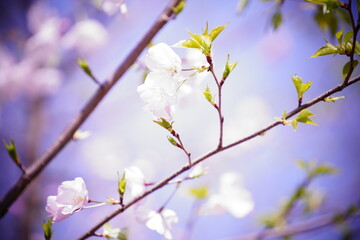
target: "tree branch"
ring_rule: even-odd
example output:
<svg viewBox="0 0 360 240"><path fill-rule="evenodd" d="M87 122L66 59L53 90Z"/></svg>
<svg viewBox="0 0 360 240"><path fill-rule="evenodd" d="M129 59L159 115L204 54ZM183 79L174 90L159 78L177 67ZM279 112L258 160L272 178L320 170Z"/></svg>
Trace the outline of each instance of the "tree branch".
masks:
<svg viewBox="0 0 360 240"><path fill-rule="evenodd" d="M171 20L174 14L173 9L181 0L172 0L162 12L155 22L146 33L144 36L123 62L115 71L98 89L80 112L68 125L52 145L28 168L26 170L2 199L0 203L0 218L2 218L7 212L10 206L13 204L26 188L43 170L54 158L71 140L76 131L94 110L115 84L133 64L141 53L151 41L154 37L169 20Z"/></svg>
<svg viewBox="0 0 360 240"><path fill-rule="evenodd" d="M194 166L200 163L218 153L252 139L263 134L278 125L282 124L282 121L277 121L264 128L246 137L221 148L217 147L217 148L202 156L193 161L192 165L186 165L162 181L156 184L151 188L145 192L122 207L118 209L103 219L77 240L83 240L91 236L108 221L120 214L129 208L136 203L169 183L174 179ZM293 110L287 115L286 119L287 119L304 109L316 104L317 103L324 100L327 97L337 92L341 91L345 88L359 81L360 81L360 75L350 80L346 85L341 84L329 90L323 94L317 97L305 104Z"/></svg>
<svg viewBox="0 0 360 240"><path fill-rule="evenodd" d="M280 237L290 236L294 235L308 232L320 229L331 225L336 223L337 214L327 214L320 216L298 223L291 225L280 227L275 228L261 231L260 233L255 233L244 236L226 239L229 240L254 240L258 239L261 234L261 238L265 239L282 238ZM360 215L359 213L349 217L358 218Z"/></svg>

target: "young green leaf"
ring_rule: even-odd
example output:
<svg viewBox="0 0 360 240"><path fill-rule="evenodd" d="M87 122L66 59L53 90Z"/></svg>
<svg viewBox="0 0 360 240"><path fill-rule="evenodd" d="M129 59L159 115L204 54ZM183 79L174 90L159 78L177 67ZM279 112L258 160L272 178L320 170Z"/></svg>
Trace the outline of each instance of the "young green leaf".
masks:
<svg viewBox="0 0 360 240"><path fill-rule="evenodd" d="M85 59L78 59L77 62L78 64L88 76L92 79L97 83L99 84L92 72L88 64Z"/></svg>
<svg viewBox="0 0 360 240"><path fill-rule="evenodd" d="M297 122L300 122L308 124L317 125L319 124L317 124L310 119L310 117L317 116L307 109L303 109L296 117L297 118L295 118Z"/></svg>
<svg viewBox="0 0 360 240"><path fill-rule="evenodd" d="M22 166L19 156L18 156L14 141L12 140L11 139L10 144L6 144L8 143L4 140L3 142L6 149L10 157L16 165L20 167Z"/></svg>
<svg viewBox="0 0 360 240"><path fill-rule="evenodd" d="M272 22L274 30L277 30L281 24L282 22L282 16L281 12L277 11L277 13L276 11L272 17Z"/></svg>
<svg viewBox="0 0 360 240"><path fill-rule="evenodd" d="M344 81L347 76L350 70L350 67L351 61L349 61L344 65L342 73L343 77L343 79ZM353 63L353 70L355 70L359 62L358 60L354 60Z"/></svg>
<svg viewBox="0 0 360 240"><path fill-rule="evenodd" d="M295 87L298 94L298 98L301 103L304 93L312 86L310 85L314 82L310 82L302 83L302 78L296 75L292 77L292 81L293 81Z"/></svg>
<svg viewBox="0 0 360 240"><path fill-rule="evenodd" d="M325 164L321 164L319 165L314 169L313 170L311 173L312 176L327 175L335 174L337 172L336 168L333 167Z"/></svg>
<svg viewBox="0 0 360 240"><path fill-rule="evenodd" d="M234 63L229 65L229 60L230 56L229 54L224 68L223 75L222 79L225 80L229 75L235 67L237 64L237 62Z"/></svg>
<svg viewBox="0 0 360 240"><path fill-rule="evenodd" d="M157 123L158 124L162 127L171 132L172 130L172 126L173 122L169 123L168 121L163 118L159 119L162 121L158 121L154 120L153 122Z"/></svg>
<svg viewBox="0 0 360 240"><path fill-rule="evenodd" d="M184 6L185 8L186 2L187 1L182 0L172 9L175 15L178 15L181 11L182 13Z"/></svg>
<svg viewBox="0 0 360 240"><path fill-rule="evenodd" d="M188 33L190 34L192 38L188 39L183 42L182 42L181 46L188 48L195 48L200 50L205 56L209 56L211 55L211 51L212 43L223 30L227 25L215 27L209 34L208 24L206 24L206 27L202 34L194 34L190 32Z"/></svg>
<svg viewBox="0 0 360 240"><path fill-rule="evenodd" d="M338 42L340 45L343 41L343 36L344 28L341 29L341 30L336 33L336 37L338 41Z"/></svg>
<svg viewBox="0 0 360 240"><path fill-rule="evenodd" d="M205 91L204 93L203 91L203 94L208 101L213 105L215 105L215 103L213 99L213 96L212 95L209 87L207 87Z"/></svg>
<svg viewBox="0 0 360 240"><path fill-rule="evenodd" d="M52 218L50 218L46 223L45 219L42 224L43 231L45 240L51 240L52 234L53 233L52 226Z"/></svg>
<svg viewBox="0 0 360 240"><path fill-rule="evenodd" d="M185 40L185 41L181 43L181 47L182 46L186 48L193 48L201 50L201 46L198 42L193 39L189 39Z"/></svg>
<svg viewBox="0 0 360 240"><path fill-rule="evenodd" d="M189 189L188 192L190 194L198 200L204 199L204 198L208 197L208 186L204 185L204 186L197 187Z"/></svg>
<svg viewBox="0 0 360 240"><path fill-rule="evenodd" d="M298 125L298 121L295 119L293 119L290 123L292 126L294 130L295 132L296 130Z"/></svg>
<svg viewBox="0 0 360 240"><path fill-rule="evenodd" d="M170 136L167 136L168 141L173 145L177 147L179 147L180 146L176 140Z"/></svg>
<svg viewBox="0 0 360 240"><path fill-rule="evenodd" d="M344 36L344 43L346 43L350 41L353 36L353 31L351 31L347 32Z"/></svg>
<svg viewBox="0 0 360 240"><path fill-rule="evenodd" d="M242 13L247 6L249 2L249 0L239 0L238 5L237 3L237 7L236 9L239 14Z"/></svg>
<svg viewBox="0 0 360 240"><path fill-rule="evenodd" d="M122 200L126 190L127 181L126 178L126 172L124 172L121 179L119 177L118 182L118 190L120 197L121 201Z"/></svg>
<svg viewBox="0 0 360 240"><path fill-rule="evenodd" d="M328 97L323 100L326 102L334 102L341 99L345 99L347 97L343 96L338 96L340 97Z"/></svg>
<svg viewBox="0 0 360 240"><path fill-rule="evenodd" d="M211 31L209 35L210 37L211 42L213 42L217 37L224 29L228 24L225 25L216 27Z"/></svg>
<svg viewBox="0 0 360 240"><path fill-rule="evenodd" d="M311 58L327 55L334 54L338 54L340 53L339 49L331 44L326 40L325 40L327 44L327 45L322 47L318 50L317 50L315 54L310 57Z"/></svg>

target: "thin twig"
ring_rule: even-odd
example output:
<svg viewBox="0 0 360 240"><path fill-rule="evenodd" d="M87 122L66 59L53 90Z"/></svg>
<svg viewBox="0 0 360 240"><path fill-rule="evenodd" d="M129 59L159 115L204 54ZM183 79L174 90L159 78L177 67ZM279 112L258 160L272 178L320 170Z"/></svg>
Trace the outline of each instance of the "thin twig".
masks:
<svg viewBox="0 0 360 240"><path fill-rule="evenodd" d="M43 170L71 140L74 134L94 110L115 84L134 63L143 50L146 48L153 38L162 28L168 21L173 14L173 8L182 0L172 0L167 6L137 45L126 58L123 62L115 71L98 89L80 112L68 125L56 140L46 151L42 156L37 159L15 183L2 199L0 203L0 218L2 218L7 212L10 206L13 204L26 188Z"/></svg>
<svg viewBox="0 0 360 240"><path fill-rule="evenodd" d="M193 161L191 167L190 165L186 165L162 181L156 184L150 189L146 191L141 195L134 199L133 200L104 218L93 227L86 233L77 240L83 240L91 236L108 221L120 214L129 208L136 203L169 183L174 179L194 166L215 155L218 153L252 139L258 136L262 136L266 132L274 127L282 124L282 121L277 121L262 129L244 138L234 142L224 147L213 150ZM335 87L329 90L323 94L317 97L305 104L293 110L287 115L286 119L287 119L304 109L309 107L323 100L327 97L337 92L341 91L345 88L359 81L360 81L360 75L350 80L344 87L342 84Z"/></svg>
<svg viewBox="0 0 360 240"><path fill-rule="evenodd" d="M222 90L223 82L219 82L219 81L214 71L214 68L213 63L211 57L210 57L208 61L208 62L210 65L209 70L211 73L214 79L218 89L218 103L215 107L218 113L219 121L219 140L218 147L219 149L222 148L223 144L223 136L224 118L222 114Z"/></svg>

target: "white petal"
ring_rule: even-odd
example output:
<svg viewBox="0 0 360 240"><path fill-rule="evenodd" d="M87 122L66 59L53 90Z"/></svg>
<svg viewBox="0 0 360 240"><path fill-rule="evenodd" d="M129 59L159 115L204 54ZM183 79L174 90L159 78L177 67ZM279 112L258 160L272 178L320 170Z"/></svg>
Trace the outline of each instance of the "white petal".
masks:
<svg viewBox="0 0 360 240"><path fill-rule="evenodd" d="M181 68L181 60L179 56L166 44L164 43L159 43L149 48L148 52L145 58L145 62L148 68L153 71L171 72L175 74L180 74Z"/></svg>

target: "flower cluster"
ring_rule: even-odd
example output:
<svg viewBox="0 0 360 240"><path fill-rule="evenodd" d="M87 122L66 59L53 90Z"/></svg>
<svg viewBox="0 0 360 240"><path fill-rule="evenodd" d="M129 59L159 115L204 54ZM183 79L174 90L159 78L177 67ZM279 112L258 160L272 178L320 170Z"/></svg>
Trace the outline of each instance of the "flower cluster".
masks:
<svg viewBox="0 0 360 240"><path fill-rule="evenodd" d="M61 84L63 77L61 66L63 60L69 56L74 57L83 56L93 52L103 46L108 39L108 35L105 29L99 22L89 19L83 20L71 25L71 21L67 18L60 17L56 12L41 1L32 5L27 15L28 25L31 35L29 38L25 39L24 44L17 44L24 47L18 51L22 53L19 60L10 51L6 46L0 47L0 100L15 99L20 96L24 96L34 97L51 95L56 92Z"/></svg>
<svg viewBox="0 0 360 240"><path fill-rule="evenodd" d="M154 117L158 119L161 118L171 121L173 117L174 107L178 100L177 97L177 90L180 84L180 80L182 79L181 72L182 70L180 57L165 43L159 43L150 48L145 58L145 64L150 70L150 72L147 76L144 83L137 88L141 98L148 104L143 109L152 113Z"/></svg>
<svg viewBox="0 0 360 240"><path fill-rule="evenodd" d="M203 72L207 67L206 59L202 53L196 49L188 49L188 51L184 62L182 62L181 58L173 51L171 47L164 43L159 43L151 47L150 47L145 57L145 64L150 71L143 84L139 86L137 90L142 100L147 103L143 109L152 113L155 119L160 119L162 118L168 121L172 120L176 105L178 104L180 98L186 96L193 91L195 85L199 85L203 78L192 79L192 81L186 81L191 77L195 77L197 73ZM196 71L189 76L183 76L182 71L183 65L189 68L187 69Z"/></svg>

